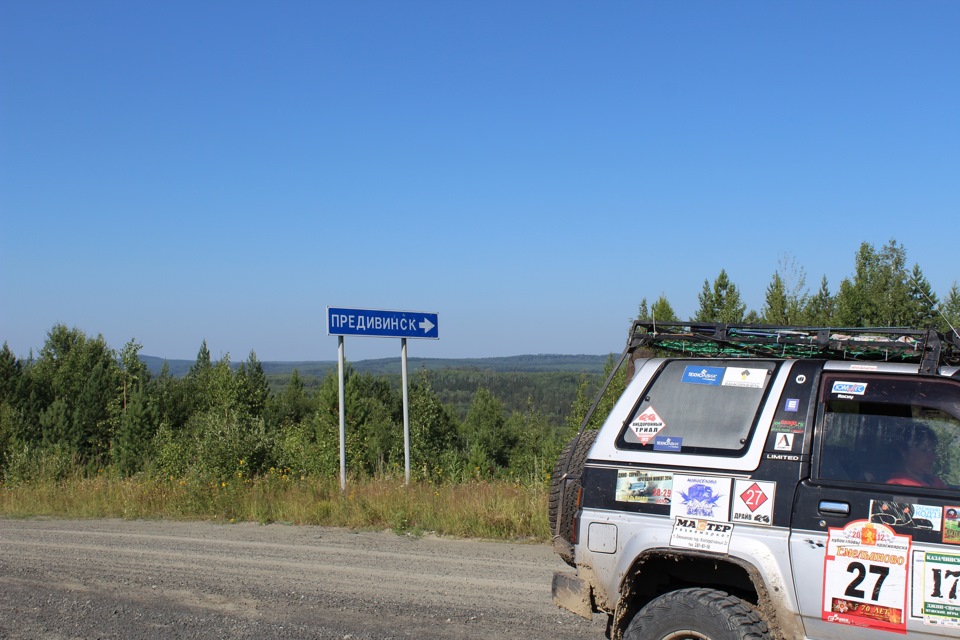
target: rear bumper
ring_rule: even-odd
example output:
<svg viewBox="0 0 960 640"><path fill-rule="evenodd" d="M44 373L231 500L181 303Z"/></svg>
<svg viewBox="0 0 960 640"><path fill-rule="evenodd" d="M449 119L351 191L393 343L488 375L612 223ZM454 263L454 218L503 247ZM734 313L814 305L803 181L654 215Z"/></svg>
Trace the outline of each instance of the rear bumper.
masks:
<svg viewBox="0 0 960 640"><path fill-rule="evenodd" d="M577 576L565 571L559 571L554 573L552 584L552 596L554 601L558 606L591 621L593 611L591 587L589 582Z"/></svg>

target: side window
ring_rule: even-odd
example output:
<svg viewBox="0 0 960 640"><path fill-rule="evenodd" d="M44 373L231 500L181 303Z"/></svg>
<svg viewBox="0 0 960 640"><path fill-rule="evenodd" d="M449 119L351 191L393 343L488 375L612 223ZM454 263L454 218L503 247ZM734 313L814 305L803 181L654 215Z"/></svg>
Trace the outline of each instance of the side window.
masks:
<svg viewBox="0 0 960 640"><path fill-rule="evenodd" d="M937 488L960 487L960 386L953 381L897 377L883 378L830 374L824 376L821 397L823 401L823 435L819 475L822 479Z"/></svg>
<svg viewBox="0 0 960 640"><path fill-rule="evenodd" d="M745 450L777 364L765 361L710 361L706 367L703 360L691 361L669 361L654 380L624 425L617 440L617 447L625 449L706 452L738 456Z"/></svg>

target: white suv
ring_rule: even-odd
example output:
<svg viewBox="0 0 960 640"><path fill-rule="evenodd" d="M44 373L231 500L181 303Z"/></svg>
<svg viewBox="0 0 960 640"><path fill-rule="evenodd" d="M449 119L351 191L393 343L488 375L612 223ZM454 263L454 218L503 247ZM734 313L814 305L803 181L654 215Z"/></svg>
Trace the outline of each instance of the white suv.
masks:
<svg viewBox="0 0 960 640"><path fill-rule="evenodd" d="M608 638L638 640L806 638L866 640L907 633L911 638L960 637L960 367L960 340L955 334L898 329L843 329L636 322L621 359L635 370L600 430L582 429L560 456L551 486L550 515L556 551L576 570L555 573L552 594L558 605L589 619L595 612L608 615Z"/></svg>

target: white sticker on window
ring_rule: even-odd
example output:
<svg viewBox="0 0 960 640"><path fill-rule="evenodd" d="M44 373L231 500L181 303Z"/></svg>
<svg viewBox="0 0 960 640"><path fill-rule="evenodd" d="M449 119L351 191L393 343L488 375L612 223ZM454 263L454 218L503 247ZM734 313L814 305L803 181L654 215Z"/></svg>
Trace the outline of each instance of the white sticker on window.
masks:
<svg viewBox="0 0 960 640"><path fill-rule="evenodd" d="M726 368L722 382L722 386L732 386L750 388L762 388L766 378L767 371L764 369L760 369L741 367L731 367Z"/></svg>
<svg viewBox="0 0 960 640"><path fill-rule="evenodd" d="M666 426L662 419L652 406L648 406L645 410L634 418L630 425L630 427L639 440L641 444L646 445Z"/></svg>

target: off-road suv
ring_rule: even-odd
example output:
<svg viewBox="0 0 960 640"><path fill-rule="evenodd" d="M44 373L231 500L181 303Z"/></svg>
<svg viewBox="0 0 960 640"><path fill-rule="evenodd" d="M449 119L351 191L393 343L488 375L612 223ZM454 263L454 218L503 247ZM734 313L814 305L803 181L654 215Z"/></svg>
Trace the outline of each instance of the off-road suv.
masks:
<svg viewBox="0 0 960 640"><path fill-rule="evenodd" d="M633 365L624 390L598 431L584 427L560 456L551 486L550 513L556 551L575 569L555 573L552 594L558 605L585 617L608 615L607 637L648 640L774 638L875 639L898 633L920 638L960 636L960 337L906 329L843 329L636 322L619 363Z"/></svg>

